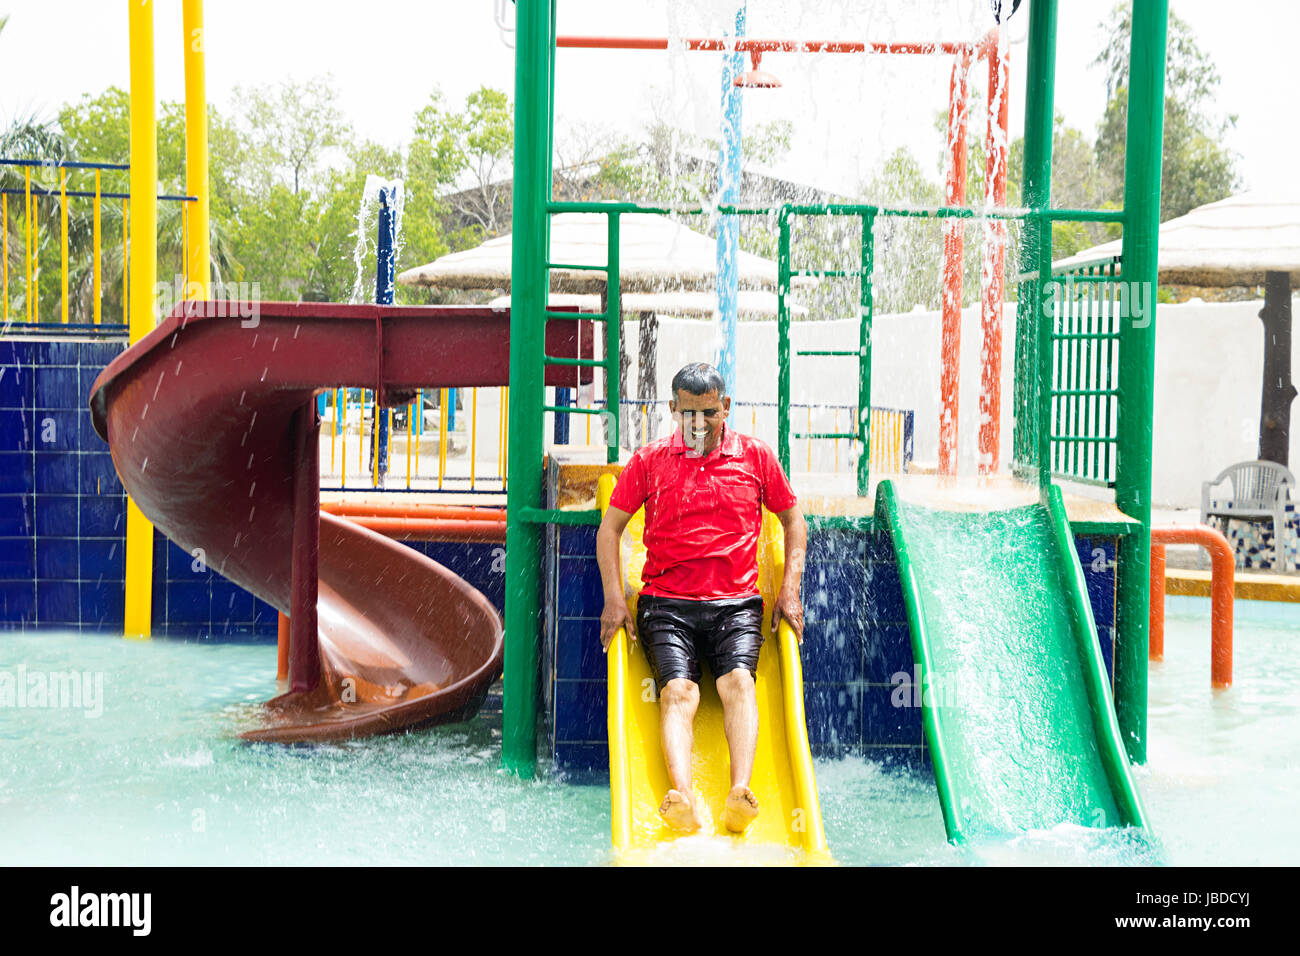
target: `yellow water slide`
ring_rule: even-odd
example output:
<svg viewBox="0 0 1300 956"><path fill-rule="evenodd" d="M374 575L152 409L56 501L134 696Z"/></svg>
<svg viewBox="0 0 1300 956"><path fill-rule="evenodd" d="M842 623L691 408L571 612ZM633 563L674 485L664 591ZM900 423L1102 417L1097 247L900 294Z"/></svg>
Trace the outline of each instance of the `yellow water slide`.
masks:
<svg viewBox="0 0 1300 956"><path fill-rule="evenodd" d="M764 599L764 640L756 680L760 730L751 788L760 802L761 813L742 836L731 834L720 825L721 813L730 782L722 707L706 663L695 727L693 783L706 824L702 838L786 850L790 862L824 862L829 860L804 717L802 676L797 639L790 627L782 622L775 641L770 637L770 617L784 568L783 529L775 516L765 511L759 547L759 585ZM654 680L644 652L620 628L608 649L608 731L610 764L612 841L616 852L627 862L652 862L663 845L685 838L697 843L702 835L686 835L665 826L656 811L671 785L661 749L659 708ZM629 608L635 615L645 557L643 542L644 510L630 520L622 542L622 562ZM609 475L600 478L599 501L602 514L608 506L615 480Z"/></svg>

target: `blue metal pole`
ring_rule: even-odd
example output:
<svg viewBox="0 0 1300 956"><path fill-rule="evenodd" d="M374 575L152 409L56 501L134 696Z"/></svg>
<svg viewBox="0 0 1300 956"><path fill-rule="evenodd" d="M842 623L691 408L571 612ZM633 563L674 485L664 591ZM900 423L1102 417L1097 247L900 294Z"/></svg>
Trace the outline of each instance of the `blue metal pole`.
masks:
<svg viewBox="0 0 1300 956"><path fill-rule="evenodd" d="M376 291L376 305L393 305L395 296L395 267L394 256L397 223L391 203L392 198L389 187L381 187L379 191ZM381 478L386 476L388 468L388 415L379 408L379 395L375 402L375 413L378 420L375 443L378 456L378 472Z"/></svg>
<svg viewBox="0 0 1300 956"><path fill-rule="evenodd" d="M737 216L724 216L719 219L717 239L718 351L715 363L722 375L729 394L735 393L735 379L738 302L738 241L739 221ZM740 201L742 146L741 142L742 120L742 92L732 81L744 71L744 54L740 52L724 54L722 77L722 106L723 122L719 161L719 203L736 203ZM735 21L735 38L743 38L746 30L746 3L737 10Z"/></svg>

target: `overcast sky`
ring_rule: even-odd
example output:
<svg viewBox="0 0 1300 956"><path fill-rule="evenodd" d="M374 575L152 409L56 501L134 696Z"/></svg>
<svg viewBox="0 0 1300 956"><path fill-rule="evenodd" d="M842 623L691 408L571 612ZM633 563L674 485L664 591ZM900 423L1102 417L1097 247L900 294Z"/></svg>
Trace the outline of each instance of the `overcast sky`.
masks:
<svg viewBox="0 0 1300 956"><path fill-rule="evenodd" d="M455 106L481 84L513 91L513 56L494 23L494 0L371 0L367 3L207 0L208 97L223 110L231 106L233 87L332 74L343 110L360 134L392 145L405 140L413 114L438 87ZM745 94L745 128L780 117L795 122L796 146L780 171L804 181L846 188L865 180L885 154L904 144L936 173L941 137L933 128L934 114L945 107L950 61L943 57L881 57L768 54L762 62L785 86ZM1292 109L1300 4L1278 0L1171 0L1171 9L1188 22L1224 78L1218 108L1239 118L1228 140L1247 188L1280 187L1292 179L1297 139ZM52 117L62 103L113 85L128 87L127 0L0 0L11 21L0 38L0 122L29 112ZM719 54L561 50L557 62L557 125L561 129L599 125L632 133L657 113L704 135L717 136ZM828 0L814 4L750 0L748 35L755 38L844 39L960 39L976 36L991 24L987 0ZM559 0L560 33L696 36L720 34L734 14L737 0ZM1060 0L1056 110L1092 138L1104 105L1104 76L1088 64L1103 45L1111 0ZM183 99L180 0L157 0L156 7L157 83L159 99ZM1019 135L1023 119L1026 8L1009 21L1013 46L1011 135Z"/></svg>

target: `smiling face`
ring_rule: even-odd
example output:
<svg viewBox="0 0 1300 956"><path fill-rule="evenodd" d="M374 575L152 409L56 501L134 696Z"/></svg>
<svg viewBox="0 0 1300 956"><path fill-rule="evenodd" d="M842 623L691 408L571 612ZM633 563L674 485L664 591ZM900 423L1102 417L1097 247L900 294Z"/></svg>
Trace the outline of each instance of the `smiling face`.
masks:
<svg viewBox="0 0 1300 956"><path fill-rule="evenodd" d="M679 428L686 446L694 453L702 456L710 453L720 442L723 424L729 412L731 401L729 396L719 397L718 392L713 390L697 395L685 390L679 390L670 402L670 409Z"/></svg>

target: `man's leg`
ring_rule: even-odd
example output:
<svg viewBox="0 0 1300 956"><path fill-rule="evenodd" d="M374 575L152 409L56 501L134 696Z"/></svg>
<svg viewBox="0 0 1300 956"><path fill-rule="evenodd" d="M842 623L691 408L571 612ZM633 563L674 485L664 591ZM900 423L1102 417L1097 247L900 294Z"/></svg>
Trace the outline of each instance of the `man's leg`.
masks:
<svg viewBox="0 0 1300 956"><path fill-rule="evenodd" d="M748 669L737 667L716 680L716 685L724 710L724 728L730 756L731 784L723 814L723 822L729 830L741 833L758 814L758 801L749 788L756 752L759 722L754 680Z"/></svg>
<svg viewBox="0 0 1300 956"><path fill-rule="evenodd" d="M675 678L668 681L660 694L661 730L662 749L673 789L669 790L660 808L660 814L668 824L676 828L690 830L698 829L703 825L695 805L692 778L693 725L699 703L699 685L688 678Z"/></svg>

